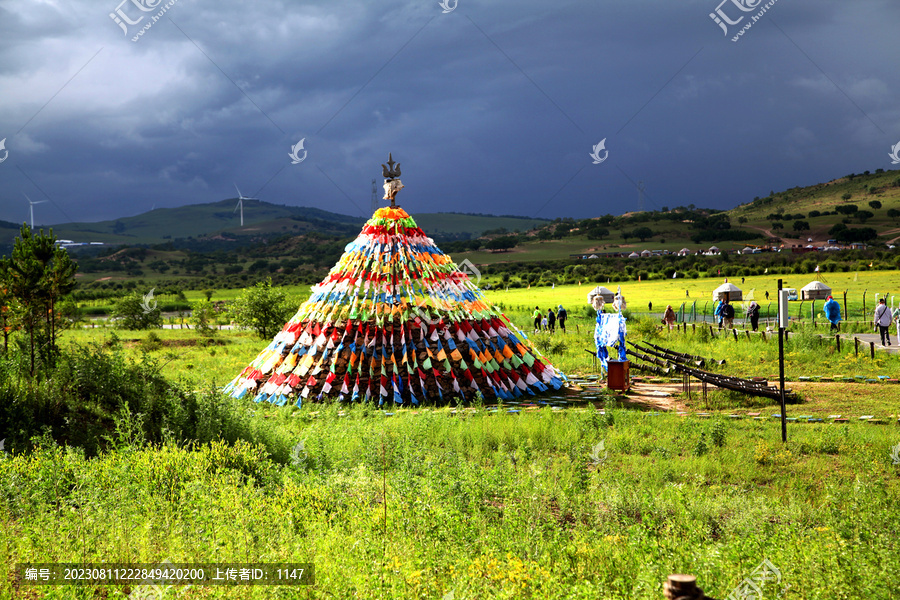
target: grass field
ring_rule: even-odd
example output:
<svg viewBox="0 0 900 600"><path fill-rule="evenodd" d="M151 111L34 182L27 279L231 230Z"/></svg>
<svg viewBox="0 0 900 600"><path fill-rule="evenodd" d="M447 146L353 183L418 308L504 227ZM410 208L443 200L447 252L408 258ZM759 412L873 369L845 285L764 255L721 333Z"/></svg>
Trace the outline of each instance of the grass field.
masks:
<svg viewBox="0 0 900 600"><path fill-rule="evenodd" d="M166 598L510 598L659 599L668 573L693 572L708 595L724 599L766 559L778 568L781 579L765 584L764 598L810 599L900 598L900 427L900 386L883 383L804 383L799 377L897 375L900 357L880 353L872 360L798 330L786 345L786 373L804 402L787 407L790 415L850 415L850 424L789 423L789 443L782 445L778 420L726 419L725 413L778 412L775 402L723 392L678 399L691 414L656 413L600 390L571 394L568 409L481 406L380 410L373 406L306 403L299 409L223 399L215 389L230 380L269 342L247 332L223 331L204 339L191 330L136 332L97 328L65 332L66 353L81 345L97 345L136 363L197 394L210 413L227 414L253 441L197 443L171 435L153 446L141 441L142 415L117 414L105 452L87 459L79 449L57 446L47 433L30 452L0 453L0 598L127 598L131 586L30 587L7 576L19 562L309 562L315 565L316 584L308 587L183 587L167 590ZM572 377L592 375L593 318L585 308L586 285L487 292L548 358ZM657 317L629 320L629 340L645 339L682 351L727 360L726 374L773 376L777 371L777 343L660 330ZM711 295L712 279L623 283L630 310L676 303L687 285L692 298ZM531 333L529 307L563 304L572 315L568 334ZM836 280L856 294L895 282L897 273L874 272ZM773 289L772 278L747 278L744 289ZM874 414L889 425L866 424L855 417ZM213 299L231 299L230 292L215 292ZM698 410L712 413L710 420L693 416ZM97 405L97 418L109 416Z"/></svg>
<svg viewBox="0 0 900 600"><path fill-rule="evenodd" d="M541 287L492 290L486 293L494 303L510 306L530 307L539 306L545 311L560 304L570 310L573 306L580 312L582 306L586 306L587 293L599 284L615 292L620 285L630 311L647 312L649 302L653 304L653 312L662 313L670 303L677 310L685 302L685 312L689 312L695 300L697 314L711 314L715 303L711 294L725 279L711 278L687 279L681 278L640 282L631 281L585 282L581 285L558 285L554 287ZM876 303L875 294L886 295L890 306L892 297L896 296L895 306L900 303L900 271L871 271L858 273L825 273L819 279L832 287L834 297L843 304L843 292L847 291L847 306L853 319L862 319L863 293L867 295L865 320L870 320ZM772 304L770 312L773 316L777 310L775 302L778 276L748 276L743 283L740 277L728 280L743 290L745 303L754 298L760 305L765 316L768 303ZM783 286L798 289L816 278L816 274L804 275L782 275ZM791 301L790 315L810 319L811 302ZM820 316L823 301L816 301L816 311ZM764 296L768 290L770 301Z"/></svg>
<svg viewBox="0 0 900 600"><path fill-rule="evenodd" d="M554 412L547 409L514 414L436 410L403 411L390 418L368 408L309 407L299 411L256 407L254 418L266 420L275 449L247 444L143 447L119 438L117 448L91 460L48 443L35 452L1 460L3 571L16 562L252 562L304 561L315 564L316 584L309 588L175 588L167 598L573 598L658 599L668 573L692 572L711 596L723 598L766 559L779 568L782 578L765 589L765 598L897 598L900 467L890 459L897 430L863 425L792 427L790 443L781 445L777 423L709 421L615 409ZM18 598L88 598L125 596L129 588L15 588L3 577L3 595ZM292 459L271 460L272 450L284 456L302 440Z"/></svg>

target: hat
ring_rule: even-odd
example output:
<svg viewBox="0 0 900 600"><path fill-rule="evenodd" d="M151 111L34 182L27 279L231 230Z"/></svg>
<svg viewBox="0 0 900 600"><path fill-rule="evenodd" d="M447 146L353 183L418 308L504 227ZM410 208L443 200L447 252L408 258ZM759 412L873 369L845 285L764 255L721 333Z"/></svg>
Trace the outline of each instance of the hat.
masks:
<svg viewBox="0 0 900 600"><path fill-rule="evenodd" d="M831 300L833 299L831 295L830 295L825 299L827 300Z"/></svg>
<svg viewBox="0 0 900 600"><path fill-rule="evenodd" d="M558 305L558 309L563 309L562 305Z"/></svg>

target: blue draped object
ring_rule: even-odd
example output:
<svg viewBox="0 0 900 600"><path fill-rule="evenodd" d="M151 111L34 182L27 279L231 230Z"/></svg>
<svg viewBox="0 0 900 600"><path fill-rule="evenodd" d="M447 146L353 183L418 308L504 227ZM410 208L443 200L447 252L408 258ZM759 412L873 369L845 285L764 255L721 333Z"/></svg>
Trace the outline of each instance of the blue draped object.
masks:
<svg viewBox="0 0 900 600"><path fill-rule="evenodd" d="M597 349L597 356L600 360L602 369L608 372L608 354L607 347L617 343L618 353L618 359L622 361L627 359L625 346L626 324L626 320L624 316L619 313L603 313L598 311L597 314L595 330L595 341Z"/></svg>

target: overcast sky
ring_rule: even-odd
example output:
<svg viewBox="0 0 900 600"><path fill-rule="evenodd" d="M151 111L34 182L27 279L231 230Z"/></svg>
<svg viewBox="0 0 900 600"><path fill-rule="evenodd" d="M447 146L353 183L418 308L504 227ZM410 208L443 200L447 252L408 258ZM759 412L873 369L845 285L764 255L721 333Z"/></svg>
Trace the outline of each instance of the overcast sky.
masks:
<svg viewBox="0 0 900 600"><path fill-rule="evenodd" d="M895 0L776 0L767 8L763 0L597 0L574 2L522 0L369 1L103 0L0 0L0 139L6 138L0 165L0 220L26 221L29 198L47 203L34 207L36 224L97 220L134 215L150 209L235 198L234 184L266 201L369 216L373 177L382 196L381 166L391 151L404 172L398 202L412 213L444 210L547 217L617 214L638 208L637 181L644 180L647 209L685 205L725 208L790 187L826 181L856 171L897 168L887 154L900 139L900 72L897 55L900 3ZM303 138L304 146L295 165L288 153ZM721 27L709 16L718 8Z"/></svg>

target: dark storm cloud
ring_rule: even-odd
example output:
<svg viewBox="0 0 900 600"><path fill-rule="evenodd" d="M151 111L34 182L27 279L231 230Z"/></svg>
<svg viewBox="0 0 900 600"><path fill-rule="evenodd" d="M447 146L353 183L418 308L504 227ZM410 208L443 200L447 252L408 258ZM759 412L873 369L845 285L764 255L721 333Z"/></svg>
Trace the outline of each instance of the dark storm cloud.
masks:
<svg viewBox="0 0 900 600"><path fill-rule="evenodd" d="M111 218L163 207L234 197L233 184L268 201L363 215L369 211L371 184L390 151L404 166L402 204L412 212L447 210L554 216L587 216L636 208L636 180L646 181L648 208L691 204L725 208L769 192L890 165L887 152L900 138L900 87L892 47L900 6L879 0L848 3L778 0L735 44L709 17L719 2L460 2L446 15L435 0L402 3L332 2L306 3L179 0L134 43L130 38L151 19L131 2L80 1L0 3L0 139L7 138L8 159L0 165L0 219L20 221L28 214L24 196L53 199L35 214L39 223ZM118 9L132 20L146 16L125 35L109 15ZM610 158L595 166L589 156L593 145L605 138ZM304 137L307 160L293 166L287 153ZM741 14L730 1L722 9L734 18ZM167 2L143 0L158 10Z"/></svg>

